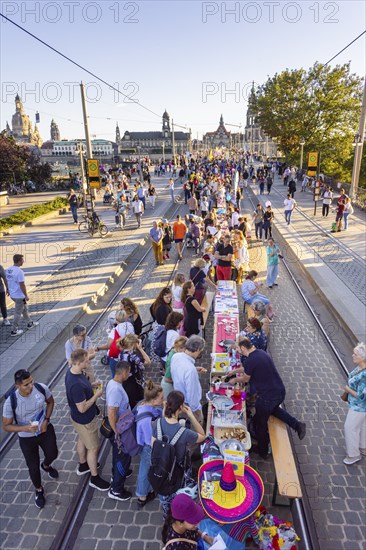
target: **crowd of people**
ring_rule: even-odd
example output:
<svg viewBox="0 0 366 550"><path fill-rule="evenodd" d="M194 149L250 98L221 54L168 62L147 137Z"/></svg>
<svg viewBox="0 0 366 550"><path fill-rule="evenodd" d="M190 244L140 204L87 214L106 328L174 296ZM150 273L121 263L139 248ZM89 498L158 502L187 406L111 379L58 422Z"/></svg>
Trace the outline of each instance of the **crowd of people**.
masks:
<svg viewBox="0 0 366 550"><path fill-rule="evenodd" d="M208 371L197 364L205 349L202 327L206 290L216 291L218 280L232 280L241 285L241 294L246 310L247 324L238 337L235 349L240 356L242 366L228 376L228 384L246 384L255 409L250 429L256 443L251 450L267 460L269 450L268 419L271 414L285 421L302 440L306 434L306 424L293 417L280 406L285 398L285 386L267 350L274 313L270 297L266 295L248 254L255 234L259 247L264 241L267 260L267 294L278 285L278 268L281 252L272 235L273 212L270 202L265 209L259 204L250 216L241 212L242 194L250 179L258 181L261 192L270 193L277 165L269 163L255 172L245 155L240 159L196 159L179 172L175 185L182 187L189 212L183 219L179 214L172 225L167 219L155 220L150 231L151 244L157 266L169 259L173 246L180 261L186 252L183 246L194 249L192 265L186 273L179 269L171 286L163 287L150 307L152 323L147 332L135 301L122 297L119 307L108 315L106 342L95 347L87 335L86 326L74 325L72 336L65 343L65 355L69 365L64 379L72 426L77 435L78 475L90 474L89 486L107 493L112 500L127 501L133 496L125 487L126 479L132 474L131 460L139 456L136 491L137 507L141 509L159 495L165 523L163 534L164 543L181 537L196 541L190 533L202 518L198 507L179 492L184 487L193 488L197 482L191 458L197 455L198 445L205 441L201 378ZM52 464L58 455L56 435L51 420L55 400L46 385L35 383L29 371L19 370L15 375L15 387L5 402L3 416L4 430L17 433L36 493L36 507L43 508L45 501L40 468L55 480L59 474ZM355 347L355 368L345 389L350 410L346 423L347 464L353 464L366 454L365 401L365 345ZM105 393L105 413L102 424L102 434L110 439L112 451L112 481L108 481L99 474L97 458L100 444L100 410L97 403L105 392L91 362L102 351L102 362L110 367L110 376ZM162 442L168 442L174 451L174 474L169 480L164 470L165 448ZM146 201L146 187L137 182L132 205L138 200L145 209ZM18 273L16 281L24 295L18 313L26 317L24 280ZM160 365L161 379L160 384L147 375L152 364ZM126 202L126 190L122 181L115 201ZM44 460L40 466L39 447L44 451ZM213 542L206 533L201 533L203 540ZM22 265L17 254L13 265ZM117 210L124 224L123 210ZM135 211L138 225L141 217ZM171 549L180 548L173 542ZM290 190L288 200L294 200Z"/></svg>

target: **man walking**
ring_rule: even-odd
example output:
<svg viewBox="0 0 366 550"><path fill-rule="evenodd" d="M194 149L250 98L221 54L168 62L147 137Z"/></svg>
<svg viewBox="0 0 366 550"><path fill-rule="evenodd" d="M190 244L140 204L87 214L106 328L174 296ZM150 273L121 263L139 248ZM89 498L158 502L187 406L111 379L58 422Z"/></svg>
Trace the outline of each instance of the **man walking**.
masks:
<svg viewBox="0 0 366 550"><path fill-rule="evenodd" d="M285 210L284 211L285 219L288 225L290 225L292 212L296 205L296 201L293 197L292 199L290 194L288 194L286 199L284 201Z"/></svg>
<svg viewBox="0 0 366 550"><path fill-rule="evenodd" d="M89 367L89 357L87 351L80 348L72 352L70 360L71 366L66 373L65 382L67 399L71 414L71 422L78 436L77 445L77 451L79 459L79 464L76 471L77 475L83 475L90 472L91 476L89 483L90 486L101 491L107 491L111 485L99 476L97 470L98 466L97 462L97 458L99 447L99 426L96 402L103 392L102 388L98 385L94 393L93 388L87 377L82 373Z"/></svg>
<svg viewBox="0 0 366 550"><path fill-rule="evenodd" d="M141 224L141 218L142 214L144 211L144 205L137 195L136 194L131 204L131 207L132 211L135 215L137 222L137 227L140 228Z"/></svg>
<svg viewBox="0 0 366 550"><path fill-rule="evenodd" d="M146 191L142 183L140 183L137 188L137 194L139 199L142 203L145 211L146 209Z"/></svg>
<svg viewBox="0 0 366 550"><path fill-rule="evenodd" d="M192 335L187 341L185 351L181 352L175 353L171 361L171 373L173 381L174 389L182 392L185 398L185 403L188 404L199 423L202 424L203 418L201 403L202 395L202 389L198 374L198 370L195 365L195 361L202 356L205 345L204 339L196 335Z"/></svg>
<svg viewBox="0 0 366 550"><path fill-rule="evenodd" d="M13 266L8 268L6 271L6 277L8 284L9 294L15 305L14 317L11 332L11 336L15 337L22 334L24 331L19 328L19 324L22 314L27 324L27 328L31 329L39 325L39 323L31 320L28 309L27 302L29 299L25 283L25 278L23 270L21 268L24 263L24 256L20 254L15 254L13 257Z"/></svg>
<svg viewBox="0 0 366 550"><path fill-rule="evenodd" d="M262 240L263 223L264 211L262 205L258 202L256 209L253 214L252 219L255 225L255 231L256 239L258 240Z"/></svg>
<svg viewBox="0 0 366 550"><path fill-rule="evenodd" d="M4 431L11 433L18 433L20 447L27 464L31 480L36 490L35 503L38 508L43 508L45 504L44 489L42 485L40 468L47 473L51 479L57 479L59 475L57 470L50 465L57 458L58 452L55 432L50 420L54 406L54 400L50 391L46 385L34 383L30 373L26 370L22 369L17 371L14 376L15 387L5 401L4 405L2 422ZM44 461L40 464L39 447L44 452Z"/></svg>
<svg viewBox="0 0 366 550"><path fill-rule="evenodd" d="M187 232L187 228L185 223L182 220L180 215L178 215L176 221L173 225L173 234L178 254L178 259L182 261L182 254L183 242Z"/></svg>
<svg viewBox="0 0 366 550"><path fill-rule="evenodd" d="M171 197L171 199L173 203L175 202L174 191L174 182L173 178L170 178L169 181L169 189Z"/></svg>
<svg viewBox="0 0 366 550"><path fill-rule="evenodd" d="M333 194L329 185L323 195L322 210L322 215L323 217L327 217L329 213L329 209L332 201L333 195Z"/></svg>
<svg viewBox="0 0 366 550"><path fill-rule="evenodd" d="M78 199L73 189L70 189L67 199L68 200L74 221L74 225L78 223L78 217L77 213L78 205Z"/></svg>
<svg viewBox="0 0 366 550"><path fill-rule="evenodd" d="M111 427L116 435L116 425L118 420L123 413L130 410L129 399L127 394L122 384L128 379L130 372L130 364L126 361L119 361L115 366L115 374L113 379L108 382L106 390L106 402L108 418ZM120 451L114 437L111 438L112 448L112 484L107 495L112 499L122 501L126 501L131 498L132 493L124 489L124 484L126 479L133 472L130 470L131 458L129 454Z"/></svg>
<svg viewBox="0 0 366 550"><path fill-rule="evenodd" d="M150 231L150 235L152 247L154 253L156 265L163 265L163 239L164 233L162 228L157 225L159 224L155 221L153 221L153 227Z"/></svg>
<svg viewBox="0 0 366 550"><path fill-rule="evenodd" d="M262 459L267 459L268 453L269 438L268 431L268 419L272 415L289 425L298 434L300 441L306 436L306 424L297 420L280 407L285 398L286 392L283 382L270 356L263 350L256 349L248 338L240 338L238 344L238 350L242 356L242 362L244 366L239 369L243 373L240 377L231 378L230 384L253 382L256 392L255 412L254 420L255 436L258 442L258 446L252 446L252 451L260 455Z"/></svg>

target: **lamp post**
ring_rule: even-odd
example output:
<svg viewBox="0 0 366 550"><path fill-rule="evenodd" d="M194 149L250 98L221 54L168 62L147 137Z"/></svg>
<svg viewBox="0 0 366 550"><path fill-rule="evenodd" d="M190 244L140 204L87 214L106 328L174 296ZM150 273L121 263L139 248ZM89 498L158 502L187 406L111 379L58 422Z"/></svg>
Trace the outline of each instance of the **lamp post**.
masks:
<svg viewBox="0 0 366 550"><path fill-rule="evenodd" d="M303 154L304 150L305 140L302 138L300 142L301 151L300 154L300 170L302 170L303 164Z"/></svg>
<svg viewBox="0 0 366 550"><path fill-rule="evenodd" d="M164 163L165 161L165 143L163 139L162 144L162 159Z"/></svg>
<svg viewBox="0 0 366 550"><path fill-rule="evenodd" d="M353 167L351 184L350 193L350 198L355 198L356 192L358 186L360 173L361 164L363 149L363 145L365 136L366 116L366 78L364 84L362 105L358 133L355 138L354 145L355 146Z"/></svg>

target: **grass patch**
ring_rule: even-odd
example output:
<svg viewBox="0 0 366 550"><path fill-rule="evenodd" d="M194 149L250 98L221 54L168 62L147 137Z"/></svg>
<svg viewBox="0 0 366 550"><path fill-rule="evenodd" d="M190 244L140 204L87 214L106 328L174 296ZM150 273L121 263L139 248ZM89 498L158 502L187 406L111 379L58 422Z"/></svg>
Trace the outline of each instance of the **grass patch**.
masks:
<svg viewBox="0 0 366 550"><path fill-rule="evenodd" d="M60 197L56 197L54 200L45 203L34 205L5 218L0 218L0 230L4 230L17 225L23 224L27 222L35 219L48 213L61 209L68 205L68 201L64 198Z"/></svg>

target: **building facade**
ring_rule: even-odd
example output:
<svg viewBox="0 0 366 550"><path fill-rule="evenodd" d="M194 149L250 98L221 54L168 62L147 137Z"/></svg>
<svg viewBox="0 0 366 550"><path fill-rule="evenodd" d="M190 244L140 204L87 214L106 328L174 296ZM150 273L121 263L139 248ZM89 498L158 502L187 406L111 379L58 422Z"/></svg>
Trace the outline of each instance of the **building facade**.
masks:
<svg viewBox="0 0 366 550"><path fill-rule="evenodd" d="M256 155L262 156L266 158L272 158L277 156L277 144L267 135L265 133L257 123L253 107L254 99L254 88L252 88L251 95L249 98L246 119L245 133L244 138L247 150Z"/></svg>
<svg viewBox="0 0 366 550"><path fill-rule="evenodd" d="M41 155L51 162L61 157L63 161L79 162L79 144L86 154L86 145L85 140L79 139L75 140L64 140L56 141L50 140L45 142L41 147ZM114 159L117 154L117 146L114 142L102 139L91 140L93 158L98 159L102 165L103 161L109 164L114 162Z"/></svg>
<svg viewBox="0 0 366 550"><path fill-rule="evenodd" d="M33 130L33 127L30 118L25 112L22 101L18 94L15 96L15 112L12 118L12 128L7 122L5 130L6 135L13 136L17 143L30 144L39 147L42 145L42 140L36 124Z"/></svg>
<svg viewBox="0 0 366 550"><path fill-rule="evenodd" d="M138 154L151 156L158 155L164 157L166 155L171 158L173 151L173 130L171 126L169 115L165 109L162 118L162 131L140 132L131 132L126 130L121 139L119 130L118 122L116 126L116 142L119 147L119 152L122 157L129 154L134 155ZM175 154L183 154L191 149L191 136L190 132L176 131L174 128Z"/></svg>
<svg viewBox="0 0 366 550"><path fill-rule="evenodd" d="M203 141L204 147L209 149L213 149L217 147L225 147L230 148L232 145L232 139L231 132L226 129L224 124L223 115L221 115L218 128L213 132L207 132L203 137Z"/></svg>

